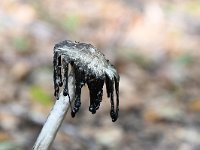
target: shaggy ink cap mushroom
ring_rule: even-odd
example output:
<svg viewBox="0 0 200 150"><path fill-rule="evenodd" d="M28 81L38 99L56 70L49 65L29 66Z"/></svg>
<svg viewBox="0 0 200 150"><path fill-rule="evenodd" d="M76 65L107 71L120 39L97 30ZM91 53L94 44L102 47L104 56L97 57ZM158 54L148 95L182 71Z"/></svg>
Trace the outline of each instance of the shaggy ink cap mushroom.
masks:
<svg viewBox="0 0 200 150"><path fill-rule="evenodd" d="M55 89L54 95L58 100L59 91L60 87L63 87L63 96L69 96L68 89L68 75L69 63L74 70L75 78L75 98L74 105L71 112L73 118L78 111L81 105L81 89L86 83L89 89L90 95L90 102L89 111L93 114L95 114L97 109L99 109L102 100L103 90L104 81L106 85L107 97L110 98L111 107L110 114L113 122L117 120L118 116L119 106L119 79L120 79L119 75L114 67L105 57L99 50L90 44L74 42L67 40L59 43L55 45L54 50L54 57L53 61L54 69L54 91ZM116 101L114 101L114 95L116 95ZM113 94L115 90L116 94Z"/></svg>

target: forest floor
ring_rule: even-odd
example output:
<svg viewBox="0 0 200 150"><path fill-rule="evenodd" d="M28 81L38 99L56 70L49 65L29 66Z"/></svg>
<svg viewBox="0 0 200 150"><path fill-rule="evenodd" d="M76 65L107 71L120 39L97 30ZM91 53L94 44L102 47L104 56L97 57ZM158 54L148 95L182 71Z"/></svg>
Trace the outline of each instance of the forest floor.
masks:
<svg viewBox="0 0 200 150"><path fill-rule="evenodd" d="M53 48L56 43L66 39L90 43L98 48L116 67L120 75L120 113L117 122L113 123L110 117L110 103L105 93L100 108L94 116L88 111L89 101L88 87L83 88L82 95L82 106L74 119L68 113L53 145L53 150L123 150L200 150L200 144L200 48L200 0L166 1L156 0L152 1L138 0L101 1L91 0L80 1L76 0L60 1L43 0L28 1L16 0L10 1L2 0L0 4L0 127L0 150L20 150L31 149L54 103L53 88L53 69L52 64Z"/></svg>

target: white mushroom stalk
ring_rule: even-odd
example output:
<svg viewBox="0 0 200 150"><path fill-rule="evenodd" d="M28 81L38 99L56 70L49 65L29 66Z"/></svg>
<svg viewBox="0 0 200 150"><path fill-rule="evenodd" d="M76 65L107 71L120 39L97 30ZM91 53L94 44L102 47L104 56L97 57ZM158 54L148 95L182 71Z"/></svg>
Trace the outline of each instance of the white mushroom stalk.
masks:
<svg viewBox="0 0 200 150"><path fill-rule="evenodd" d="M58 130L70 106L70 98L73 100L74 98L74 76L72 72L72 70L69 76L69 81L68 83L70 88L69 89L69 93L70 97L67 96L63 96L62 91L60 94L59 98L55 103L40 133L33 147L33 150L48 150L51 146L56 136Z"/></svg>

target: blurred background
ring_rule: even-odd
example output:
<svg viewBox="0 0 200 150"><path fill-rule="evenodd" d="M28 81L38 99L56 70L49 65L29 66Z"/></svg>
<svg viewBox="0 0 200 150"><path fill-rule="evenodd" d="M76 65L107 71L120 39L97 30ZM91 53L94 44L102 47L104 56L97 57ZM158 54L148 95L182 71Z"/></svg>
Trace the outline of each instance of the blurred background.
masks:
<svg viewBox="0 0 200 150"><path fill-rule="evenodd" d="M200 150L200 144L200 29L200 0L100 0L65 0L0 0L0 6L0 150L22 150L31 149L54 103L53 88L53 71L52 64L53 48L55 44L66 39L90 43L98 47L117 68L121 76L120 85L120 117L114 124L109 115L110 103L105 94L100 108L94 116L88 111L89 97L87 86L83 89L81 109L73 120L68 113L52 147L53 150L157 150Z"/></svg>

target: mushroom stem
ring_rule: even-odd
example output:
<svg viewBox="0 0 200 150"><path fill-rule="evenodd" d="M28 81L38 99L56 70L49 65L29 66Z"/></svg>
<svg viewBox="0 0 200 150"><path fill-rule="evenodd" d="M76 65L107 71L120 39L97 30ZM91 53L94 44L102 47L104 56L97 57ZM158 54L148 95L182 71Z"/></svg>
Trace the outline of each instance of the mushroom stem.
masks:
<svg viewBox="0 0 200 150"><path fill-rule="evenodd" d="M70 100L74 100L75 95L74 92L74 73L72 69L68 78L69 92L69 96L63 96L63 92L60 93L59 98L55 103L40 133L33 147L33 150L46 150L50 149L51 145L53 142L56 136L58 130L63 121L64 118L70 106Z"/></svg>

